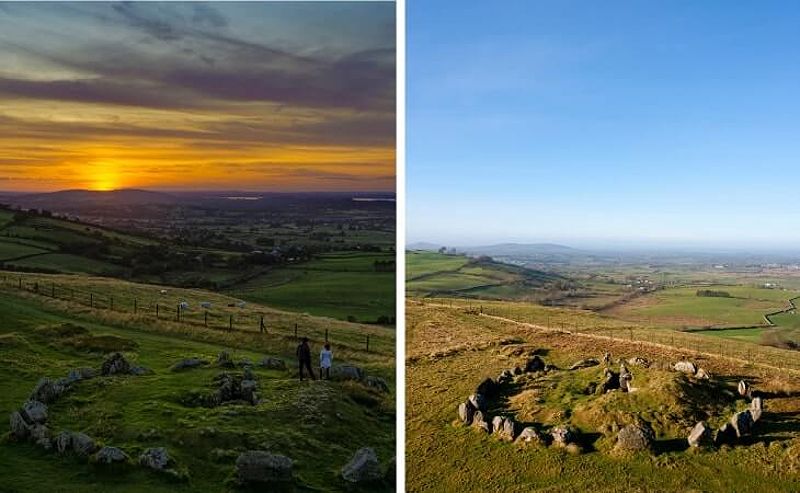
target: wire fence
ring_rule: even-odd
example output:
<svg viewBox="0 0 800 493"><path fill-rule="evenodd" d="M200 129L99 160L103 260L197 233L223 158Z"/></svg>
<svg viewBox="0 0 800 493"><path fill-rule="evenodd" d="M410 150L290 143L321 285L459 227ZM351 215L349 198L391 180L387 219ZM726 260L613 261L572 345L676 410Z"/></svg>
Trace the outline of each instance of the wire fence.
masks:
<svg viewBox="0 0 800 493"><path fill-rule="evenodd" d="M228 304L227 311L215 309L211 303L199 302L200 309L196 309L184 301L171 302L163 299L137 295L104 293L100 291L33 277L15 276L6 274L1 277L3 287L84 306L93 310L102 310L141 318L187 325L215 330L233 332L237 331L256 332L266 336L292 337L296 340L306 337L315 342L334 343L357 347L367 352L371 351L370 334L364 334L360 341L339 339L333 341L335 333L326 328L309 326L296 322L291 326L272 324L268 313L245 309L246 304L242 302L233 302Z"/></svg>

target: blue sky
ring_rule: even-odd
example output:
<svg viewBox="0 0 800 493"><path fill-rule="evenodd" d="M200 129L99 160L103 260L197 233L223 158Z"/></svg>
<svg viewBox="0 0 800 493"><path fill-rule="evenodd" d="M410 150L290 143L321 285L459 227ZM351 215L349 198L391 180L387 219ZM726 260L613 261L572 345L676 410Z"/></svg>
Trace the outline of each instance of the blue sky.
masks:
<svg viewBox="0 0 800 493"><path fill-rule="evenodd" d="M551 241L580 246L618 245L789 248L800 245L799 181L800 177L800 2L658 1L530 1L478 2L408 1L407 96L407 239L455 245Z"/></svg>

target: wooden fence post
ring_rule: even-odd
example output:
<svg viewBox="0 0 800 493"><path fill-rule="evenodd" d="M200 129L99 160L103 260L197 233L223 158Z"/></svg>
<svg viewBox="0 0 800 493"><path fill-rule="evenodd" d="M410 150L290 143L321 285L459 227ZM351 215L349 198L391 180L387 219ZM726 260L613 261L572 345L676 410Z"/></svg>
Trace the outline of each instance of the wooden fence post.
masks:
<svg viewBox="0 0 800 493"><path fill-rule="evenodd" d="M204 324L207 328L208 324L208 312L206 309L204 312Z"/></svg>
<svg viewBox="0 0 800 493"><path fill-rule="evenodd" d="M295 323L294 330L294 336L296 340L298 337L297 333L298 329L298 325L299 324Z"/></svg>
<svg viewBox="0 0 800 493"><path fill-rule="evenodd" d="M368 334L366 337L366 352L369 352L369 347L370 337Z"/></svg>
<svg viewBox="0 0 800 493"><path fill-rule="evenodd" d="M329 332L327 328L325 330L325 342L328 343L329 341Z"/></svg>
<svg viewBox="0 0 800 493"><path fill-rule="evenodd" d="M93 293L90 292L90 308L91 308L95 307L93 305Z"/></svg>
<svg viewBox="0 0 800 493"><path fill-rule="evenodd" d="M156 303L156 316L158 320L159 317L159 305L160 304Z"/></svg>
<svg viewBox="0 0 800 493"><path fill-rule="evenodd" d="M109 304L110 308L109 309L113 311L113 297L109 297Z"/></svg>
<svg viewBox="0 0 800 493"><path fill-rule="evenodd" d="M176 310L176 321L180 322L181 308L180 304L178 304Z"/></svg>
<svg viewBox="0 0 800 493"><path fill-rule="evenodd" d="M54 283L51 283L51 297L54 298L55 298L55 287Z"/></svg>
<svg viewBox="0 0 800 493"><path fill-rule="evenodd" d="M229 331L232 331L232 315L233 314L229 315Z"/></svg>
<svg viewBox="0 0 800 493"><path fill-rule="evenodd" d="M138 312L138 302L136 298L134 300L134 314L137 314Z"/></svg>

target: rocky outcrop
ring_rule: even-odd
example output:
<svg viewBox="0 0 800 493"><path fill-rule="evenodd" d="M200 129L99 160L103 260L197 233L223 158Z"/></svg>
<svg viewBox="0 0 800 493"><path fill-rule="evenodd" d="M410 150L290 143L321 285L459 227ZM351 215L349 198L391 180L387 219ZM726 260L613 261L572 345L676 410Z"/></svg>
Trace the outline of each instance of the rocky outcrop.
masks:
<svg viewBox="0 0 800 493"><path fill-rule="evenodd" d="M237 458L235 468L235 472L238 482L243 484L254 483L264 484L283 483L287 483L293 481L293 461L288 457L263 451L246 451Z"/></svg>
<svg viewBox="0 0 800 493"><path fill-rule="evenodd" d="M48 420L47 406L41 402L33 400L25 402L21 410L21 413L26 422L32 424L43 424Z"/></svg>
<svg viewBox="0 0 800 493"><path fill-rule="evenodd" d="M350 483L368 483L377 481L383 478L383 474L376 453L372 448L365 447L358 450L347 464L341 469L341 478Z"/></svg>
<svg viewBox="0 0 800 493"><path fill-rule="evenodd" d="M354 366L334 366L331 370L331 378L335 380L350 380L361 381L364 377L365 373L361 368Z"/></svg>
<svg viewBox="0 0 800 493"><path fill-rule="evenodd" d="M473 420L474 414L476 409L470 401L462 402L458 407L458 416L461 423L467 425L471 425Z"/></svg>
<svg viewBox="0 0 800 493"><path fill-rule="evenodd" d="M576 442L577 436L574 430L568 427L562 426L553 429L550 434L552 438L552 442L554 446L565 447Z"/></svg>
<svg viewBox="0 0 800 493"><path fill-rule="evenodd" d="M366 376L363 381L366 386L374 389L380 392L385 393L391 392L390 391L388 384L385 379L375 376Z"/></svg>

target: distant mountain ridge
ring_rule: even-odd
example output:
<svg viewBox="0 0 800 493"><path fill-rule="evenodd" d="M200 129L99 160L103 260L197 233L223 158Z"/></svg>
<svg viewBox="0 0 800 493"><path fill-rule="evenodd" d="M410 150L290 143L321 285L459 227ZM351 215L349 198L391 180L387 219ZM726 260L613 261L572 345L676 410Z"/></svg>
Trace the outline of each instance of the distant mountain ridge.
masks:
<svg viewBox="0 0 800 493"><path fill-rule="evenodd" d="M53 192L26 194L10 197L10 201L14 204L25 208L44 209L61 209L68 210L74 207L80 207L95 206L99 207L145 205L163 205L174 204L180 201L179 198L167 193L138 189L123 189L108 191L98 191L77 189Z"/></svg>

